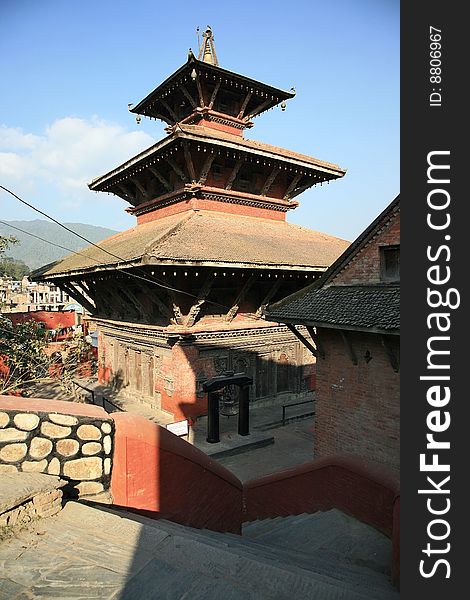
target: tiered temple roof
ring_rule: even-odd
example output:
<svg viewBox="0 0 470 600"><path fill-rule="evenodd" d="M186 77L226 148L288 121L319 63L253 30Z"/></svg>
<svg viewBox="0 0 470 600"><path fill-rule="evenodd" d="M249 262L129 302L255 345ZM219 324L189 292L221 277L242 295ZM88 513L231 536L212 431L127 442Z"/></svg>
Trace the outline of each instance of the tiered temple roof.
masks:
<svg viewBox="0 0 470 600"><path fill-rule="evenodd" d="M347 245L346 241L285 223L285 213L299 204L293 199L309 187L343 177L346 171L334 164L257 141L244 139L243 130L251 125L251 118L295 95L218 67L212 32L209 27L204 33L198 59L190 52L188 61L131 110L135 113L162 120L168 124L166 137L111 171L89 183L90 190L110 192L126 200L130 205L127 211L137 217L137 227L100 243L107 253L93 246L44 271L43 277L62 277L126 265L182 264L189 265L228 265L243 267L323 270L340 255Z"/></svg>

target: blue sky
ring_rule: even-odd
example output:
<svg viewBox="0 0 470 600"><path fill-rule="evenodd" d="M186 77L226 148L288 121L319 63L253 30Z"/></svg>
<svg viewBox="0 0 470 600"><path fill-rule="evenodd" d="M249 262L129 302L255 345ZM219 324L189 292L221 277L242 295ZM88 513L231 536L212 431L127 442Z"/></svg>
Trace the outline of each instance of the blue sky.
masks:
<svg viewBox="0 0 470 600"><path fill-rule="evenodd" d="M124 212L126 203L114 196L90 192L85 184L165 136L162 123L144 119L138 127L126 104L136 103L186 61L189 47L197 51L196 26L212 25L220 66L285 89L295 87L298 95L288 103L285 113L278 108L259 116L246 136L314 156L349 169L343 180L312 189L299 196L300 207L288 214L288 221L353 240L399 192L399 1L393 0L278 1L199 3L182 0L178 2L102 0L73 2L65 0L1 0L0 5L0 69L3 92L0 96L0 183L61 221L89 223L119 229L131 227L135 220ZM34 219L38 216L0 190L0 216L1 220Z"/></svg>

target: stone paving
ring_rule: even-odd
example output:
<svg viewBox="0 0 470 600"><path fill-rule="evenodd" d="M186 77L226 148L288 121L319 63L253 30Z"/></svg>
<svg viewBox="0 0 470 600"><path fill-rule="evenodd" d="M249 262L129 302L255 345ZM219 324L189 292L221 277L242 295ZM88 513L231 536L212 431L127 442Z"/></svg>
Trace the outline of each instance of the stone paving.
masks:
<svg viewBox="0 0 470 600"><path fill-rule="evenodd" d="M195 530L164 521L153 521L134 515L90 507L70 501L58 515L35 523L26 531L20 531L15 537L0 544L0 600L74 599L127 600L287 600L293 598L317 598L321 600L395 600L397 595L386 578L376 572L351 563L338 570L337 559L325 559L322 555L298 554L237 536Z"/></svg>

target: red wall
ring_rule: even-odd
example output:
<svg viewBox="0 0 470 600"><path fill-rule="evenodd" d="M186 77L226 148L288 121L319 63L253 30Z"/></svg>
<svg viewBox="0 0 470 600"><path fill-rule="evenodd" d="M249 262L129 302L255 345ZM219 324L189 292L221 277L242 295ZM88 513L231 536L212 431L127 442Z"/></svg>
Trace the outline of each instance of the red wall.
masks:
<svg viewBox="0 0 470 600"><path fill-rule="evenodd" d="M400 537L399 533L400 503L399 480L391 470L353 456L331 456L244 483L244 521L248 521L321 511L336 508L378 529L392 538L392 577L395 585L399 585Z"/></svg>
<svg viewBox="0 0 470 600"><path fill-rule="evenodd" d="M242 485L236 477L202 452L163 428L141 417L127 413L113 414L116 429L114 459L111 487L115 505L146 512L148 516L165 518L192 527L239 533L241 528Z"/></svg>
<svg viewBox="0 0 470 600"><path fill-rule="evenodd" d="M219 201L209 200L195 198L190 200L186 200L164 207L158 208L158 206L154 209L137 217L137 223L141 224L190 210L207 210L229 214L233 214L284 221L287 217L285 212ZM214 192L220 193L220 189L214 188ZM244 195L239 193L241 197Z"/></svg>
<svg viewBox="0 0 470 600"><path fill-rule="evenodd" d="M394 245L400 244L400 213L398 212L392 215L391 219L363 249L347 263L346 268L342 271L328 284L364 285L370 283L381 283L380 274L380 257L379 246Z"/></svg>
<svg viewBox="0 0 470 600"><path fill-rule="evenodd" d="M400 461L400 380L399 373L394 372L386 352L381 343L380 336L368 333L347 332L359 364L354 365L340 333L333 329L318 328L317 334L325 352L325 359L317 358L317 375L315 433L315 456L319 458L333 454L343 453L354 454L376 462L385 464L398 470ZM366 352L369 352L370 361L366 361Z"/></svg>
<svg viewBox="0 0 470 600"><path fill-rule="evenodd" d="M43 322L47 330L56 329L60 329L76 325L76 315L75 311L33 311L29 312L24 312L10 313L6 316L11 320L14 325L28 321Z"/></svg>

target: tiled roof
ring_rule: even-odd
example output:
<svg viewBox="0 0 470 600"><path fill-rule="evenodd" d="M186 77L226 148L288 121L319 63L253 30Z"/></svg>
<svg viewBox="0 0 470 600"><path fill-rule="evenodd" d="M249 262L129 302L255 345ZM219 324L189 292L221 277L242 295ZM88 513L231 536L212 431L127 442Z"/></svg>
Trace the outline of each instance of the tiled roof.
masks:
<svg viewBox="0 0 470 600"><path fill-rule="evenodd" d="M205 127L198 125L179 125L179 127L184 134L190 134L216 142L218 141L229 142L238 146L242 149L256 150L272 154L274 158L291 158L300 162L319 167L323 167L329 170L338 171L338 176L344 176L345 170L335 164L293 151L254 140L242 138L242 137L210 128Z"/></svg>
<svg viewBox="0 0 470 600"><path fill-rule="evenodd" d="M322 171L334 177L342 177L347 172L337 165L289 150L253 140L245 139L239 136L227 133L197 125L178 125L174 132L106 174L93 179L89 186L92 190L99 190L102 184L108 181L117 175L124 173L137 165L142 166L155 157L166 150L179 140L191 140L216 144L229 149L252 153L261 154L267 158L284 161L290 164L295 164L306 169L313 169Z"/></svg>
<svg viewBox="0 0 470 600"><path fill-rule="evenodd" d="M104 268L121 263L142 264L167 264L236 265L257 268L313 268L326 269L350 244L344 240L282 221L240 216L209 211L189 211L140 225L127 231L115 235L99 244L108 254L93 246L80 251L80 255L72 254L42 273L44 280L49 276Z"/></svg>
<svg viewBox="0 0 470 600"><path fill-rule="evenodd" d="M306 289L289 296L289 303L284 300L270 306L266 314L268 320L303 324L320 325L324 324L329 326L372 329L390 332L399 331L400 327L400 286L331 286L317 289L313 284Z"/></svg>

